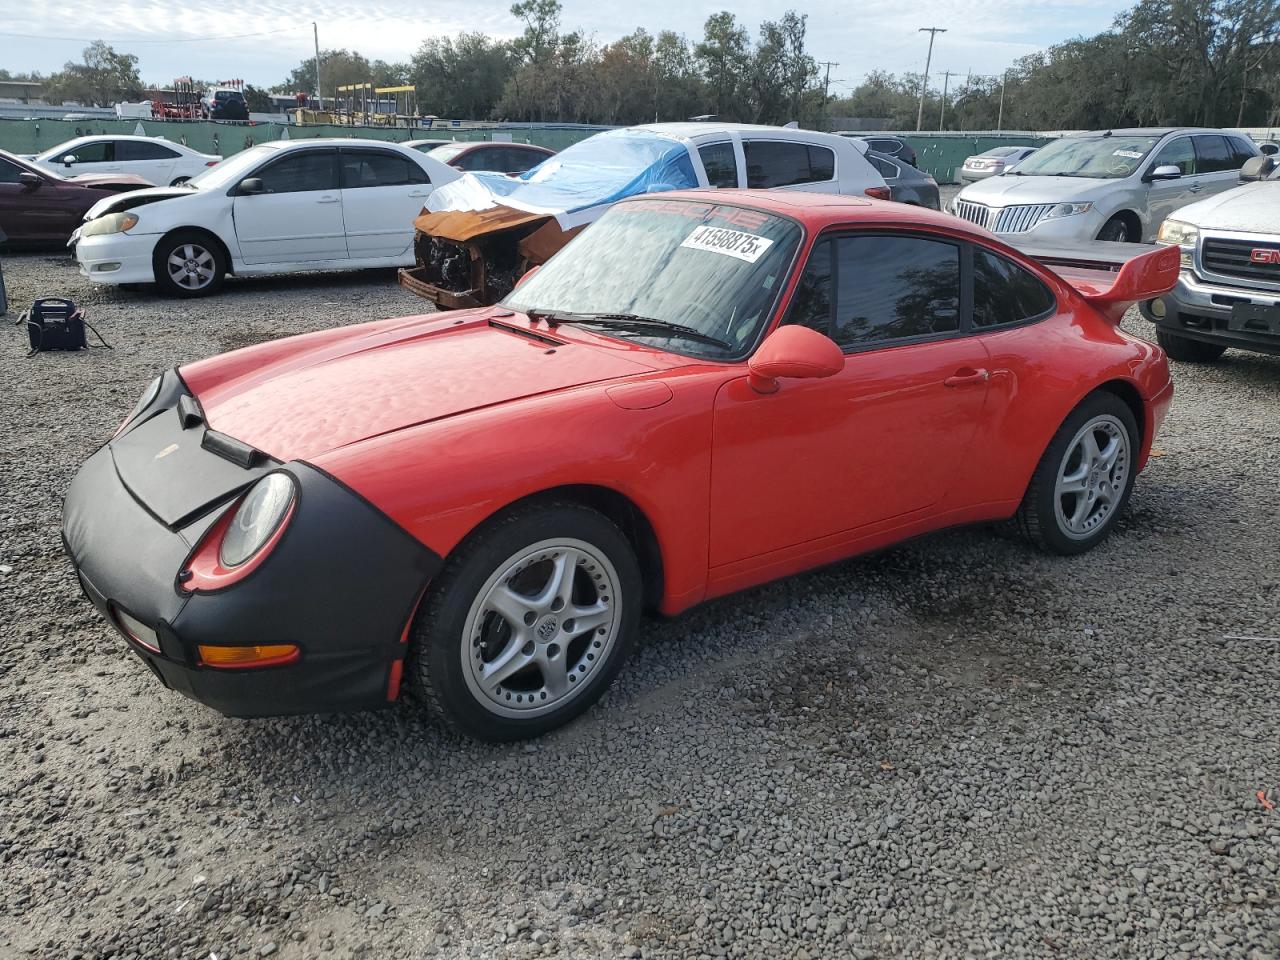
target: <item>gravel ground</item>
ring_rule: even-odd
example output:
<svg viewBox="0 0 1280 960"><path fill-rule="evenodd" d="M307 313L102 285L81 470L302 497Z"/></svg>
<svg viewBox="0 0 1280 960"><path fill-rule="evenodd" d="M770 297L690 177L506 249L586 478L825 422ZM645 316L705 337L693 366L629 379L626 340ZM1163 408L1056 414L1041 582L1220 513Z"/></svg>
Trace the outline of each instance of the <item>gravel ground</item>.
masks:
<svg viewBox="0 0 1280 960"><path fill-rule="evenodd" d="M949 533L716 602L674 621L650 621L620 681L584 719L535 743L498 747L459 741L431 725L411 703L378 714L235 722L162 689L80 597L59 547L60 497L77 465L110 433L155 371L178 362L270 337L421 309L386 273L232 282L224 296L188 304L87 286L60 254L6 257L12 302L58 293L80 300L115 350L25 359L22 331L3 327L0 447L4 476L0 529L0 955L75 958L769 957L1012 957L1277 958L1280 949L1280 773L1280 550L1276 475L1280 472L1280 360L1231 351L1218 366L1177 368L1178 399L1117 533L1087 558L1046 557L983 529Z"/></svg>

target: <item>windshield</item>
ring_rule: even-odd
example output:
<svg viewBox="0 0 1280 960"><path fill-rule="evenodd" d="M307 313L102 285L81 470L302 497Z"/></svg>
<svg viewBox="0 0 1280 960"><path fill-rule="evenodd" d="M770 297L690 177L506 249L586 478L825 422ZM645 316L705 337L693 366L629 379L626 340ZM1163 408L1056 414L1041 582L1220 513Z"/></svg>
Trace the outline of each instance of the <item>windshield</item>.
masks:
<svg viewBox="0 0 1280 960"><path fill-rule="evenodd" d="M1156 136L1098 136L1094 137L1068 137L1057 140L1041 148L1018 165L1017 172L1022 175L1038 175L1112 179L1128 177L1136 171L1162 137Z"/></svg>
<svg viewBox="0 0 1280 960"><path fill-rule="evenodd" d="M188 181L189 186L203 189L226 187L243 178L267 158L278 153L278 148L270 145L260 145L241 152L219 162L216 166L208 168Z"/></svg>
<svg viewBox="0 0 1280 960"><path fill-rule="evenodd" d="M741 358L752 346L771 313L802 234L796 223L755 210L695 201L644 199L618 205L611 209L509 295L504 305L518 311L561 315L561 319L591 325L590 315L644 318L691 328L696 334L724 342L718 345L645 327L597 327L604 332L676 352L720 360Z"/></svg>
<svg viewBox="0 0 1280 960"><path fill-rule="evenodd" d="M444 163L450 163L454 157L455 157L472 144L464 142L461 143L451 143L435 147L427 151L427 155Z"/></svg>

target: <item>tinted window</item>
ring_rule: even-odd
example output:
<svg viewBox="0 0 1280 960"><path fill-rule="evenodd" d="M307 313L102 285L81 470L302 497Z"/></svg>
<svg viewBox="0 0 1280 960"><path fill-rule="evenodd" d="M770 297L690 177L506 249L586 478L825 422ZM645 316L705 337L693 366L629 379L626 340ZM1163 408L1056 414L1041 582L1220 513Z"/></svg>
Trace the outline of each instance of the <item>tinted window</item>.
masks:
<svg viewBox="0 0 1280 960"><path fill-rule="evenodd" d="M1018 323L1041 316L1053 308L1055 301L1051 291L1038 279L1009 260L985 250L974 248L973 324L977 327L991 327Z"/></svg>
<svg viewBox="0 0 1280 960"><path fill-rule="evenodd" d="M0 183L19 183L21 174L27 171L22 167L3 158L0 158Z"/></svg>
<svg viewBox="0 0 1280 960"><path fill-rule="evenodd" d="M1183 176L1194 175L1197 171L1196 158L1190 137L1179 137L1164 145L1155 155L1153 162L1152 169L1167 165L1177 166Z"/></svg>
<svg viewBox="0 0 1280 960"><path fill-rule="evenodd" d="M333 150L317 151L312 150L293 154L275 162L256 175L262 179L266 193L286 193L337 189L338 185L334 161L337 154Z"/></svg>
<svg viewBox="0 0 1280 960"><path fill-rule="evenodd" d="M870 148L880 152L892 155L896 155L902 147L902 143L894 139L872 138L867 141Z"/></svg>
<svg viewBox="0 0 1280 960"><path fill-rule="evenodd" d="M867 154L866 158L886 180L895 179L900 175L900 171L896 165L890 161L875 156L871 154Z"/></svg>
<svg viewBox="0 0 1280 960"><path fill-rule="evenodd" d="M960 248L950 243L905 236L843 236L814 247L784 322L805 325L824 332L846 349L882 342L945 333L959 330L960 298Z"/></svg>
<svg viewBox="0 0 1280 960"><path fill-rule="evenodd" d="M491 171L496 169L500 161L500 157L494 150L486 148L472 148L448 161L454 166L465 171Z"/></svg>
<svg viewBox="0 0 1280 960"><path fill-rule="evenodd" d="M718 188L736 188L738 184L736 161L732 143L722 142L702 146L697 151L705 169L709 185Z"/></svg>
<svg viewBox="0 0 1280 960"><path fill-rule="evenodd" d="M428 182L426 174L417 165L398 155L377 151L365 151L345 150L341 152L342 184L344 189L372 187L399 186Z"/></svg>
<svg viewBox="0 0 1280 960"><path fill-rule="evenodd" d="M766 140L748 140L743 143L746 162L748 187L765 189L775 187L831 180L834 174L834 153L827 148L813 147L805 144Z"/></svg>
<svg viewBox="0 0 1280 960"><path fill-rule="evenodd" d="M505 151L505 161L501 168L504 172L519 173L530 169L545 160L548 156L540 151L515 147L508 147Z"/></svg>
<svg viewBox="0 0 1280 960"><path fill-rule="evenodd" d="M1235 161L1233 152L1229 147L1224 136L1194 136L1197 159L1197 169L1199 173L1210 173L1236 169L1241 165Z"/></svg>
<svg viewBox="0 0 1280 960"><path fill-rule="evenodd" d="M133 141L120 141L119 146L120 159L125 161L164 160L176 158L180 155L176 151L157 143Z"/></svg>
<svg viewBox="0 0 1280 960"><path fill-rule="evenodd" d="M112 162L115 157L115 141L97 141L82 145L68 152L80 163L99 162ZM57 162L61 162L62 158L67 155L67 151L54 158Z"/></svg>
<svg viewBox="0 0 1280 960"><path fill-rule="evenodd" d="M1242 166L1246 161L1257 155L1250 143L1235 137L1228 137L1228 142L1233 151L1234 159L1233 167L1237 167Z"/></svg>

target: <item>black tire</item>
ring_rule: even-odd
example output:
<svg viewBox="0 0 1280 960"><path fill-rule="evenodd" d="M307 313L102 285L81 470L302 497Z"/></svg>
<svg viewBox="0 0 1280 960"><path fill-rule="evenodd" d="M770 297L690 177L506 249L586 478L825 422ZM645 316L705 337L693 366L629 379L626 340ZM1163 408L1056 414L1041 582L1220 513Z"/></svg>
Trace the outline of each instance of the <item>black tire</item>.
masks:
<svg viewBox="0 0 1280 960"><path fill-rule="evenodd" d="M1196 340L1170 333L1157 327L1156 335L1158 344L1172 360L1183 362L1206 363L1218 360L1227 349L1225 345Z"/></svg>
<svg viewBox="0 0 1280 960"><path fill-rule="evenodd" d="M166 295L183 298L207 296L219 290L224 282L227 266L221 246L207 233L201 230L189 229L176 231L162 238L156 247L153 257L153 271L158 289ZM172 255L187 261L196 261L196 270L211 269L211 274L206 280L202 275L179 272L176 276L171 274L169 267ZM193 277L202 283L185 286L178 279Z"/></svg>
<svg viewBox="0 0 1280 960"><path fill-rule="evenodd" d="M1014 520L1022 533L1031 543L1045 551L1062 555L1076 555L1090 550L1105 538L1127 506L1134 485L1136 464L1141 438L1133 412L1123 400L1108 391L1100 390L1085 398L1066 419L1054 436L1036 469ZM1118 425L1127 436L1127 450L1123 453L1124 471L1120 491L1113 493L1109 510L1095 525L1083 531L1070 529L1064 514L1063 499L1057 492L1058 475L1069 467L1078 468L1076 441L1082 430L1092 422L1097 422L1103 417L1106 429Z"/></svg>
<svg viewBox="0 0 1280 960"><path fill-rule="evenodd" d="M612 521L595 510L573 502L550 501L515 507L478 530L449 557L414 619L409 660L409 677L432 713L455 731L484 741L505 742L537 736L569 722L589 708L606 690L625 661L637 631L643 596L641 571L630 542ZM534 621L527 619L528 637L522 653L538 643L540 655L562 639L565 664L579 663L583 684L543 705L519 707L512 700L513 692L534 704L535 690L545 699L551 684L540 667L533 665L498 685L481 689L475 672L498 661L516 642L514 630L498 614L483 612L482 598L500 585L512 585L527 572L532 576L555 560L535 561L511 577L511 560L534 547L554 556L555 547L540 547L547 542L584 544L606 561L605 579L613 578L615 595L607 598L613 618L608 639L589 628L584 638L556 632L570 629L571 619L558 623L550 613ZM575 590L596 590L597 568L584 558L574 569ZM542 631L549 619L552 638L548 647ZM488 638L490 631L496 636L491 659ZM603 648L597 662L590 645ZM569 667L566 673L573 678L577 669Z"/></svg>
<svg viewBox="0 0 1280 960"><path fill-rule="evenodd" d="M176 178L171 182L170 186L176 187L186 183L190 180L190 177L183 176Z"/></svg>
<svg viewBox="0 0 1280 960"><path fill-rule="evenodd" d="M1129 225L1125 219L1119 216L1114 216L1106 222L1099 232L1097 237L1098 241L1115 242L1136 242L1136 238L1130 236L1131 231Z"/></svg>

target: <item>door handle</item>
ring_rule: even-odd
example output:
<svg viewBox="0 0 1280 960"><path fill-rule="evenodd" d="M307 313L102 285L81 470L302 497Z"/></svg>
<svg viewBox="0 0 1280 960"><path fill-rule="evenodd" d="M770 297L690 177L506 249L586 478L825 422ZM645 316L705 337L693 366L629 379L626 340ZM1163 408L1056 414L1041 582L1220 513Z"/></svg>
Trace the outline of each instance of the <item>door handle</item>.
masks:
<svg viewBox="0 0 1280 960"><path fill-rule="evenodd" d="M429 196L429 192L423 191L413 191L408 194L409 197L414 198L421 198Z"/></svg>
<svg viewBox="0 0 1280 960"><path fill-rule="evenodd" d="M320 204L336 203L340 201L338 197L320 197L316 202Z"/></svg>
<svg viewBox="0 0 1280 960"><path fill-rule="evenodd" d="M985 369L963 368L944 380L944 385L948 387L960 387L976 385L986 383L989 378L989 372Z"/></svg>
<svg viewBox="0 0 1280 960"><path fill-rule="evenodd" d="M1188 189L1192 193L1196 193L1200 192L1203 188L1202 184L1198 183L1193 183L1195 184L1190 185Z"/></svg>

